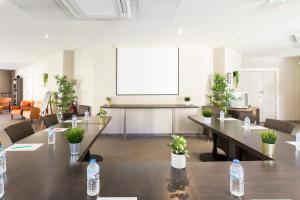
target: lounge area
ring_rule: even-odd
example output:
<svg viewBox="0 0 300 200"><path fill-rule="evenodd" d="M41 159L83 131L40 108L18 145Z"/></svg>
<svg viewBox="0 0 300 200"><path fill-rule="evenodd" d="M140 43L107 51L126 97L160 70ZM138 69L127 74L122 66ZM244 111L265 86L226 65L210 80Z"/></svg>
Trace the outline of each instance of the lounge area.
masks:
<svg viewBox="0 0 300 200"><path fill-rule="evenodd" d="M299 12L300 2L295 0L257 0L253 1L215 0L206 1L192 0L42 0L2 0L0 4L0 22L3 28L0 37L0 199L11 200L31 200L35 199L64 200L220 200L246 199L252 200L281 199L292 200L299 199L300 153L300 41Z"/></svg>

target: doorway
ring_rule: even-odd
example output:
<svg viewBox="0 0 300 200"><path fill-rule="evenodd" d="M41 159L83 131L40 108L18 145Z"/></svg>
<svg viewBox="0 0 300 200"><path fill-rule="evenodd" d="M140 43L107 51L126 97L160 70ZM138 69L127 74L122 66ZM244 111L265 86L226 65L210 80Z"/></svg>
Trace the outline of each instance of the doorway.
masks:
<svg viewBox="0 0 300 200"><path fill-rule="evenodd" d="M239 84L240 91L248 93L248 101L251 106L260 108L260 122L264 122L268 118L277 119L278 115L278 104L277 100L278 78L278 69L242 69L240 75L240 86Z"/></svg>

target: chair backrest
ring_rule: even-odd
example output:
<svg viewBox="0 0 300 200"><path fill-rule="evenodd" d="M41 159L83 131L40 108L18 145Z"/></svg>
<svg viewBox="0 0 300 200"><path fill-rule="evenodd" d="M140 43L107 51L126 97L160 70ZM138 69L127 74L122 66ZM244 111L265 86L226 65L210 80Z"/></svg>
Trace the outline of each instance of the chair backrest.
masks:
<svg viewBox="0 0 300 200"><path fill-rule="evenodd" d="M22 102L21 100L20 106L23 107L28 107L33 106L34 102L33 100L23 100Z"/></svg>
<svg viewBox="0 0 300 200"><path fill-rule="evenodd" d="M63 113L62 120L64 121L72 118L73 114L74 113Z"/></svg>
<svg viewBox="0 0 300 200"><path fill-rule="evenodd" d="M256 118L253 114L246 112L241 112L238 119L244 121L246 117L249 117L251 123L255 123L256 119Z"/></svg>
<svg viewBox="0 0 300 200"><path fill-rule="evenodd" d="M4 129L4 130L7 134L13 143L14 143L24 138L33 134L34 134L34 131L30 122L31 121L25 121L20 123L14 124Z"/></svg>
<svg viewBox="0 0 300 200"><path fill-rule="evenodd" d="M294 128L295 128L295 125L292 124L288 122L274 119L266 119L265 123L264 124L265 127L279 131L290 134L292 133Z"/></svg>
<svg viewBox="0 0 300 200"><path fill-rule="evenodd" d="M47 115L43 117L43 123L45 124L46 128L50 128L48 127L58 124L59 122L57 117L56 114L50 114L52 115Z"/></svg>
<svg viewBox="0 0 300 200"><path fill-rule="evenodd" d="M78 114L80 116L84 116L84 114L86 110L89 111L90 114L91 112L90 106L86 105L79 105Z"/></svg>

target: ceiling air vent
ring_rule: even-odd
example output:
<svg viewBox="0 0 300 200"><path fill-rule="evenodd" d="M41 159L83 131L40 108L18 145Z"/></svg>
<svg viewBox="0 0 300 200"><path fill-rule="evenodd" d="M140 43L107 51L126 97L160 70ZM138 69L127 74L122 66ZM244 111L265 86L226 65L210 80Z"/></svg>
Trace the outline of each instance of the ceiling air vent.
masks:
<svg viewBox="0 0 300 200"><path fill-rule="evenodd" d="M77 19L88 20L114 19L127 19L131 18L130 9L130 4L129 0L54 0L63 10L68 12Z"/></svg>
<svg viewBox="0 0 300 200"><path fill-rule="evenodd" d="M293 33L289 34L289 37L291 41L296 48L300 48L300 32L296 33Z"/></svg>

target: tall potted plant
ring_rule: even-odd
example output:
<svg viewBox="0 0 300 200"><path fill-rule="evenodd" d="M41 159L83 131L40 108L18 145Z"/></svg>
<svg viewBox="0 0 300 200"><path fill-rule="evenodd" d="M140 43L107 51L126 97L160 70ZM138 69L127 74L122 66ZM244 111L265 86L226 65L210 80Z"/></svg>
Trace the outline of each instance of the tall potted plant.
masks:
<svg viewBox="0 0 300 200"><path fill-rule="evenodd" d="M233 96L232 93L233 92L227 84L226 75L222 75L217 73L218 74L214 74L213 81L212 89L211 94L208 95L208 98L211 105L214 106L218 107L218 108L226 113L227 109L230 105L230 102Z"/></svg>
<svg viewBox="0 0 300 200"><path fill-rule="evenodd" d="M76 155L80 153L80 144L82 141L84 136L85 130L82 128L71 128L67 130L64 135L66 139L67 139L70 144L70 150L72 155Z"/></svg>
<svg viewBox="0 0 300 200"><path fill-rule="evenodd" d="M275 144L277 139L277 135L275 131L269 129L267 130L262 132L261 135L262 142L263 152L265 155L274 155L275 149Z"/></svg>
<svg viewBox="0 0 300 200"><path fill-rule="evenodd" d="M99 122L100 124L104 124L105 123L105 119L106 117L107 111L101 108L100 107L98 114L97 112L97 116L99 116Z"/></svg>
<svg viewBox="0 0 300 200"><path fill-rule="evenodd" d="M76 98L74 86L74 82L73 80L69 80L65 75L56 75L55 77L57 85L57 91L53 92L53 98L54 96L53 102L55 105L57 109L57 113L59 118L62 119L62 114L65 113L70 113L71 106L75 99Z"/></svg>
<svg viewBox="0 0 300 200"><path fill-rule="evenodd" d="M168 145L171 149L171 165L173 168L182 169L186 167L186 158L189 157L189 152L187 148L187 144L186 139L182 136L173 135L172 138L172 142Z"/></svg>

